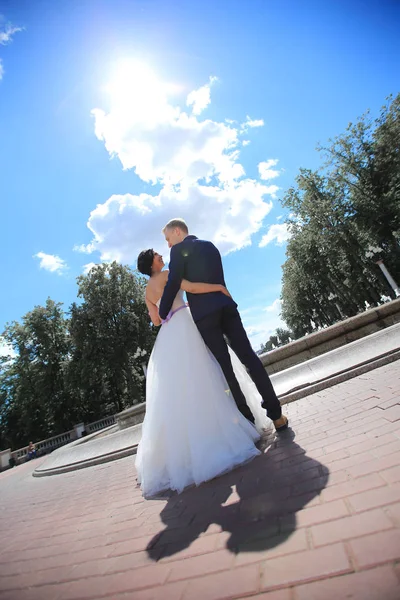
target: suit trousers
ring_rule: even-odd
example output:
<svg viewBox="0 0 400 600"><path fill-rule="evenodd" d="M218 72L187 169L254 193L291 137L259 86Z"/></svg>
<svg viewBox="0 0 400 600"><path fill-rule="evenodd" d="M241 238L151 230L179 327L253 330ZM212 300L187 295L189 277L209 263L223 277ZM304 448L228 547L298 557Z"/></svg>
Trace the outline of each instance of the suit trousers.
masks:
<svg viewBox="0 0 400 600"><path fill-rule="evenodd" d="M254 419L234 372L225 337L239 359L246 368L262 398L262 405L266 410L268 417L273 420L279 419L282 413L280 403L276 395L269 377L259 358L252 348L243 325L237 307L227 306L212 312L195 323L206 344L219 363L238 408L245 417L254 423Z"/></svg>

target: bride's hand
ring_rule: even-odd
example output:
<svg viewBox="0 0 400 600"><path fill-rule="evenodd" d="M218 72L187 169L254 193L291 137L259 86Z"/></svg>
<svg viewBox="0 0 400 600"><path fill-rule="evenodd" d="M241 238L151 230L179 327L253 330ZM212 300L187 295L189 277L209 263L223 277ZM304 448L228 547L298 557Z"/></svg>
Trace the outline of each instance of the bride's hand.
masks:
<svg viewBox="0 0 400 600"><path fill-rule="evenodd" d="M228 290L225 286L221 285L220 291L225 295L229 297L229 298L233 298L232 297Z"/></svg>

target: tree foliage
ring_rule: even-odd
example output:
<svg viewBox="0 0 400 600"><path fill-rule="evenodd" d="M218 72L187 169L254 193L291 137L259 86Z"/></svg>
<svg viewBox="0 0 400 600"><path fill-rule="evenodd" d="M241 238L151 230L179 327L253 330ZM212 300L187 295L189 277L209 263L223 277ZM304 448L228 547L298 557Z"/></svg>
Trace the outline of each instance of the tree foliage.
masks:
<svg viewBox="0 0 400 600"><path fill-rule="evenodd" d="M287 248L287 259L283 267L282 317L296 338L319 328L328 326L343 318L353 316L366 308L380 303L383 296L396 297L376 263L376 259L382 259L395 279L400 279L400 94L384 106L379 117L373 122L367 113L354 124L349 125L345 134L337 137L326 147L318 148L326 160L319 171L301 169L294 186L284 195L283 204L291 214L286 220L291 236ZM372 259L369 250L375 248L375 254Z"/></svg>
<svg viewBox="0 0 400 600"><path fill-rule="evenodd" d="M8 324L3 334L4 339L15 351L16 357L2 357L0 364L0 438L2 446L20 447L31 440L39 440L71 429L75 423L93 421L117 412L130 405L143 401L145 380L143 366L147 362L156 334L149 320L144 299L144 281L128 268L115 263L95 266L87 275L78 278L78 302L72 305L68 314L63 313L62 304L49 299L44 306L38 306L24 316L21 321Z"/></svg>

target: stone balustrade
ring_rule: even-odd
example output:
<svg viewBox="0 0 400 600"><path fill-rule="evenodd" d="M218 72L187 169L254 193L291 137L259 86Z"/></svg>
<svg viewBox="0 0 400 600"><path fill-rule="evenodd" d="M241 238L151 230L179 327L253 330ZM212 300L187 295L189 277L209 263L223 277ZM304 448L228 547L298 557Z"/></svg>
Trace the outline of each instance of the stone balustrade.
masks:
<svg viewBox="0 0 400 600"><path fill-rule="evenodd" d="M112 415L99 420L88 425L85 428L88 434L96 432L113 425L116 423L116 415Z"/></svg>
<svg viewBox="0 0 400 600"><path fill-rule="evenodd" d="M76 439L76 435L74 430L72 430L35 443L35 449L38 454L46 454ZM13 458L17 464L24 461L27 455L29 446L26 446L15 451L11 452L11 458Z"/></svg>
<svg viewBox="0 0 400 600"><path fill-rule="evenodd" d="M141 403L128 408L121 412L116 415L116 421L120 429L124 429L143 422L145 414L146 403Z"/></svg>
<svg viewBox="0 0 400 600"><path fill-rule="evenodd" d="M35 443L35 448L38 454L47 454L60 447L76 440L81 437L83 430L88 434L91 434L116 424L116 415L111 415L85 426L83 423L75 426L73 430L52 437ZM0 452L0 471L9 467L11 459L14 464L19 464L25 461L28 453L28 445L14 451L6 450Z"/></svg>
<svg viewBox="0 0 400 600"><path fill-rule="evenodd" d="M269 375L273 374L330 351L380 330L400 322L400 298L373 308L314 333L308 335L261 355L260 358Z"/></svg>

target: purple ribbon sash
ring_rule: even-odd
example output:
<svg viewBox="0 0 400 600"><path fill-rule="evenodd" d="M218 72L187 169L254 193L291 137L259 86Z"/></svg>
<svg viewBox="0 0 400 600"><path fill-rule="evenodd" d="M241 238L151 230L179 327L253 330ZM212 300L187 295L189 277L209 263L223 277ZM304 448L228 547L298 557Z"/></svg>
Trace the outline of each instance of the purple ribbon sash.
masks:
<svg viewBox="0 0 400 600"><path fill-rule="evenodd" d="M169 321L172 317L175 314L182 309L188 307L188 304L183 304L185 305L182 305L176 309L170 312L164 320L161 319L161 322L163 325Z"/></svg>

